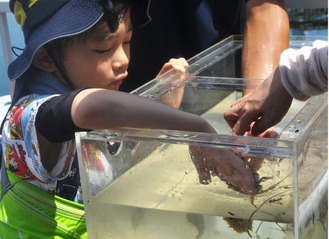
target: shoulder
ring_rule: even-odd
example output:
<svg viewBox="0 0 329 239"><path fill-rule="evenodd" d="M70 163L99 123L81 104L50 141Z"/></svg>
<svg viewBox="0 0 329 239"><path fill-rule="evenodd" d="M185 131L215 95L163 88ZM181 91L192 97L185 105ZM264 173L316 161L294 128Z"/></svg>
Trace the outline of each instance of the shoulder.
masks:
<svg viewBox="0 0 329 239"><path fill-rule="evenodd" d="M12 105L4 120L5 120L4 125L3 134L9 133L16 132L14 138L23 139L23 133L28 126L29 128L32 126L31 121L34 121L39 108L46 101L57 96L55 95L43 95L43 96L32 94L33 95L28 95L19 99L16 103Z"/></svg>

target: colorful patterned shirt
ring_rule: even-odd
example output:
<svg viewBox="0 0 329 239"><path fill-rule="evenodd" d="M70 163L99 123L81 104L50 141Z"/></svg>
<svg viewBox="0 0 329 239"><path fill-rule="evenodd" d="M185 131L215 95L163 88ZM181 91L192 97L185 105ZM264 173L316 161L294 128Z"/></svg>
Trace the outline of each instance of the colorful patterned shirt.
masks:
<svg viewBox="0 0 329 239"><path fill-rule="evenodd" d="M62 145L57 163L50 173L48 172L43 165L41 159L36 127L35 124L36 117L38 110L42 103L59 95L45 95L41 96L35 95L28 95L20 100L13 106L11 111L7 114L2 134L3 138L3 142L2 146L5 157L6 168L13 172L19 177L40 188L53 194L56 194L57 181L78 173L77 169L72 169L71 167L74 161L76 150L75 142L72 140L62 143Z"/></svg>

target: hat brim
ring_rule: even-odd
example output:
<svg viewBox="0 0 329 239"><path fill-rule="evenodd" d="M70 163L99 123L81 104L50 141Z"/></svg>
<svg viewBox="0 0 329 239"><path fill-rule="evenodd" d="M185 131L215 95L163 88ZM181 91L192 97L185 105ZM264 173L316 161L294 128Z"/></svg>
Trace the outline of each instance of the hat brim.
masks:
<svg viewBox="0 0 329 239"><path fill-rule="evenodd" d="M60 38L79 34L89 29L99 21L103 14L101 7L98 5L97 1L89 0L70 0L64 7L60 9L47 21L43 24L37 30L33 32L22 54L15 59L8 67L8 76L10 80L14 80L20 77L30 66L36 52L40 47L53 40Z"/></svg>

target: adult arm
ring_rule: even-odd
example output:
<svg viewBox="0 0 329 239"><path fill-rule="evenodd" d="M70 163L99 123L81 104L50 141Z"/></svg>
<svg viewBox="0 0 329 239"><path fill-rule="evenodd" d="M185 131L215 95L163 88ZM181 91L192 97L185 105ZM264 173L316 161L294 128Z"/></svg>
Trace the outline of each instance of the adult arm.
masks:
<svg viewBox="0 0 329 239"><path fill-rule="evenodd" d="M303 47L299 50L289 49L283 52L280 61L280 67L279 65L281 79L283 86L293 98L300 100L307 100L312 96L322 94L328 90L328 41L318 41L314 42L312 47L308 46Z"/></svg>
<svg viewBox="0 0 329 239"><path fill-rule="evenodd" d="M279 63L280 54L289 46L289 20L287 12L286 12L283 0L249 0L246 4L246 9L247 13L246 18L246 25L244 35L244 41L242 57L242 77L250 79L265 79L268 75L272 73ZM246 89L245 94L251 91Z"/></svg>

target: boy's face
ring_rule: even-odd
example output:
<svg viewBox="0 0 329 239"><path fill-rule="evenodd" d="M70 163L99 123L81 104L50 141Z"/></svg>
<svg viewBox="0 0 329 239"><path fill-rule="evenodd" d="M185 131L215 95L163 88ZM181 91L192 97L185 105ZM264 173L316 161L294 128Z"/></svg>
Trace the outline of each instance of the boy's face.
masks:
<svg viewBox="0 0 329 239"><path fill-rule="evenodd" d="M126 78L128 74L127 70L130 57L130 42L132 35L132 27L130 19L130 13L128 10L120 24L117 31L114 33L110 33L106 21L97 25L95 30L93 30L87 35L86 39L74 39L63 51L62 63L74 88L81 88L85 87L100 88L114 90L118 90L124 78Z"/></svg>

